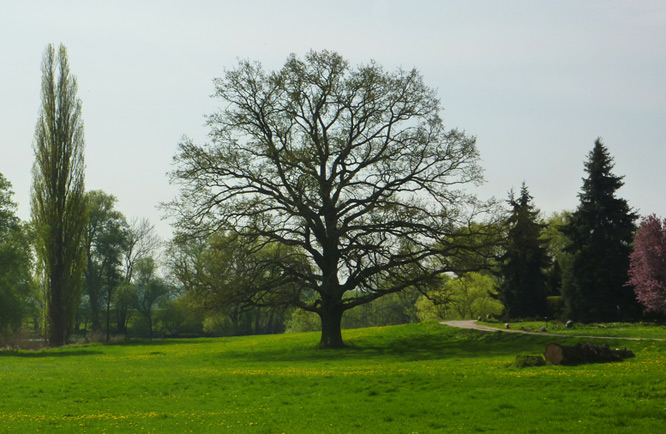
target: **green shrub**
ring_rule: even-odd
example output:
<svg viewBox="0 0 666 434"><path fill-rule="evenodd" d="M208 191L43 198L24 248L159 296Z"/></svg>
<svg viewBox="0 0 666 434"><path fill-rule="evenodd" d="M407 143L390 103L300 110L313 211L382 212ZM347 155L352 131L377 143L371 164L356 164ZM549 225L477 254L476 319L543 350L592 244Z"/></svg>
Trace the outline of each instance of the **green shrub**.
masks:
<svg viewBox="0 0 666 434"><path fill-rule="evenodd" d="M321 321L319 317L316 313L311 312L300 309L295 309L288 318L285 324L285 332L290 333L321 331Z"/></svg>
<svg viewBox="0 0 666 434"><path fill-rule="evenodd" d="M230 336L234 334L235 330L234 325L231 320L227 315L219 314L213 314L205 317L203 324L203 331L207 334L214 336Z"/></svg>
<svg viewBox="0 0 666 434"><path fill-rule="evenodd" d="M540 355L518 355L512 365L513 367L520 368L532 367L545 366L546 362L544 358Z"/></svg>
<svg viewBox="0 0 666 434"><path fill-rule="evenodd" d="M548 314L548 318L557 319L563 319L564 306L564 302L562 296L547 296Z"/></svg>
<svg viewBox="0 0 666 434"><path fill-rule="evenodd" d="M178 336L199 336L204 334L203 323L205 318L203 314L200 310L193 307L185 297L177 297L179 298L167 301L162 305L160 309L156 310L154 316L154 329L158 334L171 337Z"/></svg>

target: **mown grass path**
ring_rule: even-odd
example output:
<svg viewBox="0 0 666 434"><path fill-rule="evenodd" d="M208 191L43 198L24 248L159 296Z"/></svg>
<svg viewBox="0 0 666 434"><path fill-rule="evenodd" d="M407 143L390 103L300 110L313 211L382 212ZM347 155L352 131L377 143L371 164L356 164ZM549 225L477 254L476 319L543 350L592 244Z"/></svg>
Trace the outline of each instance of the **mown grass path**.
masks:
<svg viewBox="0 0 666 434"><path fill-rule="evenodd" d="M570 333L559 333L541 332L523 329L517 329L511 328L507 329L500 325L494 326L479 324L477 320L451 320L439 322L441 324L456 328L471 329L482 331L496 332L499 331L503 332L556 337L568 337L590 339L620 340L639 341L666 341L666 338L642 337L620 336L611 336L582 334L576 330L566 330ZM533 329L539 325L544 323L531 322L529 323L517 323L520 324L529 324ZM656 330L661 334L666 335L666 330L663 326ZM627 332L630 333L635 332L639 329L633 328Z"/></svg>
<svg viewBox="0 0 666 434"><path fill-rule="evenodd" d="M26 432L87 433L157 432L162 433L462 433L661 433L666 425L666 351L664 343L626 341L638 357L617 363L569 367L553 366L519 369L509 367L517 354L541 354L550 337L456 329L433 323L345 331L343 335L349 347L342 350L317 350L318 333L212 339L169 340L108 345L92 344L42 351L0 351L0 433ZM562 338L564 344L574 344L578 339Z"/></svg>

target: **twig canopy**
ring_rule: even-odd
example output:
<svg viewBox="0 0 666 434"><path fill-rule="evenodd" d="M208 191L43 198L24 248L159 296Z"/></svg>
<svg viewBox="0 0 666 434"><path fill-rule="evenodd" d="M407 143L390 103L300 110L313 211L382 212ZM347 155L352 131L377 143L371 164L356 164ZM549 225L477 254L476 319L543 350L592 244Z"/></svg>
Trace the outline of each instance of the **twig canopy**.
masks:
<svg viewBox="0 0 666 434"><path fill-rule="evenodd" d="M456 241L476 233L469 222L488 208L463 190L463 186L482 181L475 139L460 131L445 129L439 116L440 105L434 91L426 86L417 70L388 72L375 63L352 68L339 54L325 51L308 53L303 61L292 54L280 71L266 72L260 64L244 61L215 82L215 95L224 102L223 110L208 117L211 144L197 145L187 138L180 145L171 179L181 185L181 196L168 207L176 214L179 231L189 234L227 230L246 240L246 244L268 243L290 249L290 260L277 263L284 281L315 291L317 297L299 298L292 303L322 316L322 346L340 346L339 319L345 310L410 286L427 285L452 266L445 258L455 252L472 250L472 243L454 242L450 235L457 234ZM327 337L327 317L337 324ZM302 261L293 261L293 255L299 255Z"/></svg>

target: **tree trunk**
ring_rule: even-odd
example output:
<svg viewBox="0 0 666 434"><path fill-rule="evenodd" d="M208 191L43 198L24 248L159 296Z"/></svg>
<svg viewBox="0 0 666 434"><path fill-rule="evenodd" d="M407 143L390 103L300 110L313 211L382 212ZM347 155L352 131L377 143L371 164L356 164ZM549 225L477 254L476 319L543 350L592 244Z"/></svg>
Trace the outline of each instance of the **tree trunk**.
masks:
<svg viewBox="0 0 666 434"><path fill-rule="evenodd" d="M265 329L266 334L271 334L276 333L274 325L274 314L275 308L273 308L269 310L269 317L267 325Z"/></svg>
<svg viewBox="0 0 666 434"><path fill-rule="evenodd" d="M63 328L63 314L58 306L49 305L47 328L48 332L47 333L49 346L54 347L59 347L66 344L66 337Z"/></svg>
<svg viewBox="0 0 666 434"><path fill-rule="evenodd" d="M117 333L122 334L126 336L127 332L128 314L128 308L124 301L116 304L117 328Z"/></svg>
<svg viewBox="0 0 666 434"><path fill-rule="evenodd" d="M110 302L107 301L106 312L106 341L108 342L110 339ZM110 300L110 296L109 299L107 300Z"/></svg>
<svg viewBox="0 0 666 434"><path fill-rule="evenodd" d="M318 312L321 319L322 328L321 339L319 344L319 348L342 348L345 346L342 339L341 332L341 322L343 310L337 308L327 309L322 308L322 311Z"/></svg>
<svg viewBox="0 0 666 434"><path fill-rule="evenodd" d="M47 335L49 346L54 347L59 347L66 344L68 336L65 317L64 306L60 276L54 272L50 279L50 300L47 300Z"/></svg>
<svg viewBox="0 0 666 434"><path fill-rule="evenodd" d="M260 332L260 327L261 307L257 307L256 310L256 314L254 328L254 333L252 334L260 334L263 332Z"/></svg>
<svg viewBox="0 0 666 434"><path fill-rule="evenodd" d="M90 303L91 313L92 331L97 332L101 331L101 324L99 318L99 309L98 302L99 304L97 290L89 290Z"/></svg>
<svg viewBox="0 0 666 434"><path fill-rule="evenodd" d="M152 321L151 312L149 311L147 316L146 317L148 321L149 331L149 339L152 340L153 334L152 325Z"/></svg>
<svg viewBox="0 0 666 434"><path fill-rule="evenodd" d="M582 344L579 343L573 346L567 346L556 344L549 344L546 348L544 354L545 359L549 362L556 365L573 365L587 363L599 363L619 361L625 358L636 357L632 351L626 349L621 349L611 350L607 344L600 346L594 345L590 343Z"/></svg>

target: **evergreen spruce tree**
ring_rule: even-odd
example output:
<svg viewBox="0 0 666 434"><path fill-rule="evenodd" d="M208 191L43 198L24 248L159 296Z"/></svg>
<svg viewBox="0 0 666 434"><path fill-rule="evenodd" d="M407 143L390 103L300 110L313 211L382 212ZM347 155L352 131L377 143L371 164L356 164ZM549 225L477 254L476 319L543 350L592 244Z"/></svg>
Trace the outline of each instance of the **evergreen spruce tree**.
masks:
<svg viewBox="0 0 666 434"><path fill-rule="evenodd" d="M88 212L84 194L84 147L83 124L81 117L81 101L76 97L77 89L76 79L70 74L66 48L61 44L57 52L51 44L45 52L42 68L42 105L35 133L32 196L32 218L36 228L35 250L43 279L43 288L46 307L46 336L51 346L60 346L67 343L81 299L82 284L86 258L85 239Z"/></svg>
<svg viewBox="0 0 666 434"><path fill-rule="evenodd" d="M614 164L606 146L598 138L584 166L588 176L583 181L582 190L579 194L580 204L563 231L570 238L570 243L566 250L574 255L573 262L570 272L564 279L562 291L567 316L574 320L586 322L616 321L623 318L631 318L637 315L640 310L631 287L625 286L628 279L629 260L637 215L630 208L625 200L615 196L616 191L624 184L621 177L611 174Z"/></svg>
<svg viewBox="0 0 666 434"><path fill-rule="evenodd" d="M515 199L512 192L509 202L513 209L508 219L509 227L505 253L502 257L499 269L500 283L498 294L505 308L504 316L511 318L543 317L547 314L546 291L546 270L549 264L549 260L544 241L540 237L543 227L538 221L539 212L531 203L532 199L524 182L519 197Z"/></svg>

